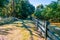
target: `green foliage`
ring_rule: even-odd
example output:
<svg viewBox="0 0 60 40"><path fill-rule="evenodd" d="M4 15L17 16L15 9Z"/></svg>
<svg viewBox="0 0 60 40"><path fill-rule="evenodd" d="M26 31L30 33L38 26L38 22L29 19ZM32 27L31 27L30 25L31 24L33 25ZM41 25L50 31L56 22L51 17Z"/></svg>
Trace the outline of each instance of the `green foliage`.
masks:
<svg viewBox="0 0 60 40"><path fill-rule="evenodd" d="M0 7L1 11L0 12L0 16L9 17L7 16L12 16L20 18L26 18L32 14L33 14L33 13L35 9L35 7L34 6L30 4L28 0L0 0Z"/></svg>
<svg viewBox="0 0 60 40"><path fill-rule="evenodd" d="M53 2L45 6L44 8L41 8L41 5L39 6L39 8L37 7L37 9L39 9L39 10L36 10L35 15L37 18L44 19L44 20L49 20L52 19L54 22L60 22L60 11L59 10L60 10L60 5L58 4L58 1L57 2ZM40 8L40 9L39 8ZM41 9L42 9L42 10ZM40 17L41 17L41 18Z"/></svg>
<svg viewBox="0 0 60 40"><path fill-rule="evenodd" d="M21 1L21 3L17 5L16 6L16 10L17 8L16 13L19 13L15 16L17 16L21 18L26 18L33 13L35 9L33 5L31 5L28 1L24 2L26 1ZM18 10L18 11L17 12L17 10Z"/></svg>
<svg viewBox="0 0 60 40"><path fill-rule="evenodd" d="M7 24L11 23L12 22L16 21L16 19L12 17L6 17L8 18L4 18L0 19L0 25Z"/></svg>
<svg viewBox="0 0 60 40"><path fill-rule="evenodd" d="M37 6L37 7L34 15L38 18L44 19L43 18L41 14L43 9L44 9L43 5L41 5Z"/></svg>
<svg viewBox="0 0 60 40"><path fill-rule="evenodd" d="M7 0L0 0L0 7L4 7L7 3L8 2L10 1Z"/></svg>
<svg viewBox="0 0 60 40"><path fill-rule="evenodd" d="M0 7L3 7L3 4L4 0L0 0Z"/></svg>

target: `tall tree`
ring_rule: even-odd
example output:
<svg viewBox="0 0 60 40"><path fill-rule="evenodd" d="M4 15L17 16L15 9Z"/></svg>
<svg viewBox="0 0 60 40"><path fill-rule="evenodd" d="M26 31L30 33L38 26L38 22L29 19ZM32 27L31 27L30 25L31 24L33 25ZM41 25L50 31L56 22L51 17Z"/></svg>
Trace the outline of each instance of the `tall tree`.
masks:
<svg viewBox="0 0 60 40"><path fill-rule="evenodd" d="M34 12L35 8L34 6L30 4L28 0L0 0L0 1L1 8L3 6L2 10L2 14L5 16L13 16L21 18L26 18L32 14Z"/></svg>
<svg viewBox="0 0 60 40"><path fill-rule="evenodd" d="M34 15L38 18L43 18L41 14L41 13L43 9L44 8L42 4L40 5L37 6L37 7Z"/></svg>
<svg viewBox="0 0 60 40"><path fill-rule="evenodd" d="M35 8L34 6L30 4L28 0L24 1L26 0L21 0L18 4L17 2L16 9L17 9L16 12L16 16L17 16L21 18L26 18L34 12Z"/></svg>

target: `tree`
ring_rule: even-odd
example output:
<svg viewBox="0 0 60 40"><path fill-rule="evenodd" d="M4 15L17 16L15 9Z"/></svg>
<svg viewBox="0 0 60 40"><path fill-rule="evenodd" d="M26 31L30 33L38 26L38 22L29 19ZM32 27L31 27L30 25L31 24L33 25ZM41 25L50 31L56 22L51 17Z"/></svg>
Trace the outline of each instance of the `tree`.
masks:
<svg viewBox="0 0 60 40"><path fill-rule="evenodd" d="M7 0L0 0L0 16L5 16L6 14L6 5L8 5L9 1Z"/></svg>
<svg viewBox="0 0 60 40"><path fill-rule="evenodd" d="M22 18L26 18L34 12L35 8L34 6L29 3L29 1L20 1L20 5L19 2L16 6L16 9L18 9L14 12L16 12L16 16ZM18 10L18 11L17 12L17 10Z"/></svg>
<svg viewBox="0 0 60 40"><path fill-rule="evenodd" d="M42 11L44 8L42 4L40 5L37 6L37 7L34 15L38 18L44 19L43 18L42 14L41 16Z"/></svg>
<svg viewBox="0 0 60 40"><path fill-rule="evenodd" d="M52 1L54 2L52 2L44 7L41 12L41 8L42 7L37 6L40 8L38 11L37 9L35 15L36 17L42 19L43 16L44 21L45 20L50 20L51 19L55 22L60 22L60 13L59 9L60 11L60 6L57 0L57 2ZM57 19L58 19L58 20L57 21ZM40 17L41 17L41 18L40 18Z"/></svg>
<svg viewBox="0 0 60 40"><path fill-rule="evenodd" d="M60 8L60 5L58 5L58 2L54 2L50 3L49 5L47 5L45 10L47 10L45 14L45 16L49 18L50 19L51 19L56 22L59 22L60 19L60 10L59 12ZM57 20L58 18L59 20Z"/></svg>
<svg viewBox="0 0 60 40"><path fill-rule="evenodd" d="M0 6L2 9L1 8L2 11L1 12L3 15L8 17L9 16L14 16L20 18L27 18L29 16L34 12L35 8L34 6L30 4L28 0L0 0L0 5L2 6Z"/></svg>
<svg viewBox="0 0 60 40"><path fill-rule="evenodd" d="M10 1L7 0L0 0L0 7L4 7L7 3L8 2Z"/></svg>

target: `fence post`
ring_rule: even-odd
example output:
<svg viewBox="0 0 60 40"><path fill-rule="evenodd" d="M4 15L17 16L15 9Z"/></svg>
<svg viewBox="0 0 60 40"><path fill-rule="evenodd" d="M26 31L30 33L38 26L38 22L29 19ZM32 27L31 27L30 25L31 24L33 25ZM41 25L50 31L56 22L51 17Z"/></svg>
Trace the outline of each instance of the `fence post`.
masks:
<svg viewBox="0 0 60 40"><path fill-rule="evenodd" d="M36 18L36 26L38 32L38 20Z"/></svg>
<svg viewBox="0 0 60 40"><path fill-rule="evenodd" d="M45 23L45 40L47 40L47 35L48 37L47 32L48 28L47 28L50 23L47 21L45 21L46 25Z"/></svg>

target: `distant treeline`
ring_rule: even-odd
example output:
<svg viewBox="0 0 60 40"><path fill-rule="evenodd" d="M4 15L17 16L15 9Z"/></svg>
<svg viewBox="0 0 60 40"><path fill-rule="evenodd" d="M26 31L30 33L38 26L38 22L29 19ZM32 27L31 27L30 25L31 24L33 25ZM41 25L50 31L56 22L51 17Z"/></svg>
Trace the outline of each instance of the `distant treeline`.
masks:
<svg viewBox="0 0 60 40"><path fill-rule="evenodd" d="M30 18L33 13L34 17L39 18L37 19L50 20L54 22L60 22L60 1L59 0L57 1L53 1L49 4L45 6L43 5L42 4L37 6L35 11L35 7L31 4L30 3L28 0L0 0L0 16L3 17L7 17L11 16L19 18L25 19L30 16Z"/></svg>
<svg viewBox="0 0 60 40"><path fill-rule="evenodd" d="M48 20L52 21L53 22L60 22L60 1L52 1L51 3L45 6L41 5L43 4L37 6L36 10L34 14L35 17L39 19Z"/></svg>

